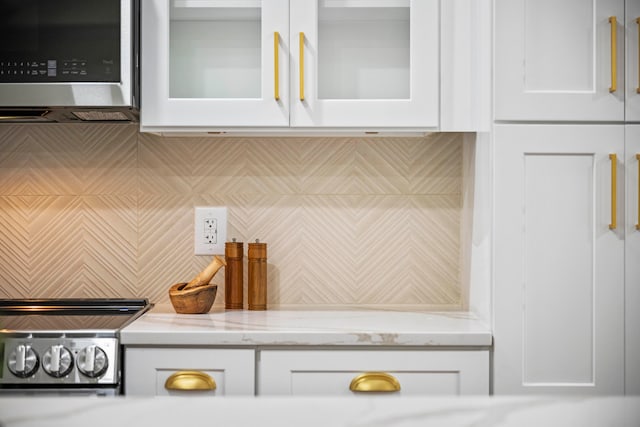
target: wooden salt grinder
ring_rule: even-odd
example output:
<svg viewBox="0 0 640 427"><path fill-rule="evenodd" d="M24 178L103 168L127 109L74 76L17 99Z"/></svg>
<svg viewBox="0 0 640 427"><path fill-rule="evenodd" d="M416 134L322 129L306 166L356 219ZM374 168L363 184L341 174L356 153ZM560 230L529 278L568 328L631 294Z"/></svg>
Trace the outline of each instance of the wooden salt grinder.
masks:
<svg viewBox="0 0 640 427"><path fill-rule="evenodd" d="M266 310L267 294L267 245L256 240L256 243L248 243L248 310Z"/></svg>
<svg viewBox="0 0 640 427"><path fill-rule="evenodd" d="M236 242L234 238L233 241L225 243L225 259L227 264L225 271L225 309L243 309L243 242Z"/></svg>

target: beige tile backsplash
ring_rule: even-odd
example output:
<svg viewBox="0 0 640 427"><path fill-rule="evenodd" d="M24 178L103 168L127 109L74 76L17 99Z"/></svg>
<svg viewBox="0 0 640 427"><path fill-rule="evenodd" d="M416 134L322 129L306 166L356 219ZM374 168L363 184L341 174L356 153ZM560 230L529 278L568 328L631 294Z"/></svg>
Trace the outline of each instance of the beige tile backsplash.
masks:
<svg viewBox="0 0 640 427"><path fill-rule="evenodd" d="M0 297L147 297L155 303L168 303L167 289L175 282L190 280L211 258L193 255L193 206L228 206L228 236L246 242L258 239L268 244L268 302L272 308L347 307L355 305L394 309L457 309L462 307L460 246L462 174L462 134L433 134L420 138L272 138L238 138L165 137L138 133L136 124L54 124L14 125L0 125ZM213 280L220 285L216 305L224 305L224 269Z"/></svg>

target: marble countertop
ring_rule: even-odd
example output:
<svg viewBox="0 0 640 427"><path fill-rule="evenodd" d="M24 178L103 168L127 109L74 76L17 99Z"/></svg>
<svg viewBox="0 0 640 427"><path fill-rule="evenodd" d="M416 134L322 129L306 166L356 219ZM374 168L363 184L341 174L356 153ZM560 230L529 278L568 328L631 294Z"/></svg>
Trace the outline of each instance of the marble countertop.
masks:
<svg viewBox="0 0 640 427"><path fill-rule="evenodd" d="M0 397L0 426L5 427L70 427L132 425L136 427L156 426L218 425L227 427L240 426L299 426L312 427L369 426L388 426L491 427L601 427L605 426L636 427L640 424L640 397L599 397L595 398L541 397L408 398L368 397L349 398L285 397L232 398L216 399L201 397L110 398L80 397Z"/></svg>
<svg viewBox="0 0 640 427"><path fill-rule="evenodd" d="M490 327L471 313L465 312L410 312L367 310L288 311L282 310L252 311L241 310L233 311L217 310L207 314L193 315L176 314L170 306L157 306L121 331L121 343L125 345L213 345L254 346L258 345L369 346L488 346L493 342Z"/></svg>

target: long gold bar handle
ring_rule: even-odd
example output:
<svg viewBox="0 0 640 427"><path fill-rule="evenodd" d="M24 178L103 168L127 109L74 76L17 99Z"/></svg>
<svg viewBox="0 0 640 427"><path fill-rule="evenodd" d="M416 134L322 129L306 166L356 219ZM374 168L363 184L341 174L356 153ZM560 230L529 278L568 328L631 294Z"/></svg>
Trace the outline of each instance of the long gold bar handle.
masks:
<svg viewBox="0 0 640 427"><path fill-rule="evenodd" d="M617 227L617 154L610 154L609 157L611 161L611 222L609 225L610 230L615 230Z"/></svg>
<svg viewBox="0 0 640 427"><path fill-rule="evenodd" d="M638 85L636 89L636 93L640 93L640 17L639 17L634 21L636 21L638 28L638 78Z"/></svg>
<svg viewBox="0 0 640 427"><path fill-rule="evenodd" d="M399 381L393 376L387 373L381 372L367 372L357 376L351 381L349 389L354 392L398 392L401 388Z"/></svg>
<svg viewBox="0 0 640 427"><path fill-rule="evenodd" d="M611 30L611 85L609 89L610 93L616 92L617 88L617 19L615 16L611 16L609 19Z"/></svg>
<svg viewBox="0 0 640 427"><path fill-rule="evenodd" d="M635 227L638 230L640 230L640 153L636 153L636 158L638 161L638 205L637 207L638 221Z"/></svg>
<svg viewBox="0 0 640 427"><path fill-rule="evenodd" d="M303 32L299 32L299 64L300 96L300 101L305 101L304 86L304 43L305 37Z"/></svg>
<svg viewBox="0 0 640 427"><path fill-rule="evenodd" d="M192 391L211 390L216 390L216 384L214 379L207 374L199 371L178 371L170 376L165 383L165 389L170 390Z"/></svg>
<svg viewBox="0 0 640 427"><path fill-rule="evenodd" d="M275 31L274 34L274 98L277 102L280 100L279 91L279 32Z"/></svg>

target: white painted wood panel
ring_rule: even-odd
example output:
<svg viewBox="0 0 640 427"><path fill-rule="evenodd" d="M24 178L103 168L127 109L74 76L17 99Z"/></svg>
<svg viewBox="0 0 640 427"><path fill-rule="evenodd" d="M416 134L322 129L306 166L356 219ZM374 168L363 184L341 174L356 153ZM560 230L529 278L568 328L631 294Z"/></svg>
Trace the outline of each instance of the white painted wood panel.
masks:
<svg viewBox="0 0 640 427"><path fill-rule="evenodd" d="M253 349L215 349L180 347L172 348L126 347L125 354L125 394L131 396L141 395L146 396L201 396L254 395L255 387L255 353ZM193 370L203 372L212 377L216 383L216 389L211 391L184 391L166 390L164 386L166 379L176 371Z"/></svg>
<svg viewBox="0 0 640 427"><path fill-rule="evenodd" d="M594 242L594 216L595 204L593 181L595 162L595 154L569 153L524 153L524 215L523 340L523 380L526 385L542 384L560 381L571 383L593 383L593 333L594 271L586 266L593 266ZM555 343L565 343L560 346Z"/></svg>
<svg viewBox="0 0 640 427"><path fill-rule="evenodd" d="M260 352L258 367L258 395L313 395L354 396L360 394L349 391L349 386L353 378L365 372L374 371L382 371L390 374L397 378L401 385L401 391L388 396L427 395L487 395L489 391L489 350L473 350L455 351L443 350L429 351L407 350L398 351L388 350L358 351L342 350L265 350Z"/></svg>
<svg viewBox="0 0 640 427"><path fill-rule="evenodd" d="M640 159L636 156L640 156L640 125L627 125L626 129L625 166L626 172L626 202L625 243L626 267L625 284L625 337L625 393L639 395L640 391Z"/></svg>
<svg viewBox="0 0 640 427"><path fill-rule="evenodd" d="M611 54L611 29L608 18L615 15L620 21L624 16L624 0L564 0L560 2L553 0L495 0L495 119L500 120L537 121L545 120L564 121L624 121L624 36L621 25L617 27L618 42L617 67L617 91L610 92L612 77Z"/></svg>
<svg viewBox="0 0 640 427"><path fill-rule="evenodd" d="M495 127L495 256L494 279L494 390L496 394L521 393L623 393L624 345L624 231L623 221L624 193L623 186L624 126L504 125ZM611 152L618 155L617 230L609 229L612 217Z"/></svg>

